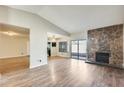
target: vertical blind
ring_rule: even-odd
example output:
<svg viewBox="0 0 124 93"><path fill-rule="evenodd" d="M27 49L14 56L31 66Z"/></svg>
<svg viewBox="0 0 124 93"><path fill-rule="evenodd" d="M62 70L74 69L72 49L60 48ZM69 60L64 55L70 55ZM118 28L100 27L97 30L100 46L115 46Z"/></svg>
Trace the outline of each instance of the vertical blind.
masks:
<svg viewBox="0 0 124 93"><path fill-rule="evenodd" d="M67 42L59 42L59 52L67 52Z"/></svg>

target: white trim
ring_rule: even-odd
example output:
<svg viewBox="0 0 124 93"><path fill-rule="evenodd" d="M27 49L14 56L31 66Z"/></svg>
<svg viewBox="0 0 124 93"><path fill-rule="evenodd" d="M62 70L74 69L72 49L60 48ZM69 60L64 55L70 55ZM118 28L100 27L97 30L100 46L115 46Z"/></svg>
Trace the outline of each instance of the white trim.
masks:
<svg viewBox="0 0 124 93"><path fill-rule="evenodd" d="M21 55L19 56L14 56L4 57L0 57L0 59L14 58L21 57L30 56L28 55Z"/></svg>
<svg viewBox="0 0 124 93"><path fill-rule="evenodd" d="M36 68L44 65L47 65L47 63L41 63L43 64L32 66L30 64L30 69Z"/></svg>

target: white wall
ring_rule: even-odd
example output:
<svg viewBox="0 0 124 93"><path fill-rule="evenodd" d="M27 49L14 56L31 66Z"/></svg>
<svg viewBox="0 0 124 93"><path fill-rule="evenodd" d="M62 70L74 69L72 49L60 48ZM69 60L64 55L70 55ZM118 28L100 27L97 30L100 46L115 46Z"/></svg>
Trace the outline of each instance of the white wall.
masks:
<svg viewBox="0 0 124 93"><path fill-rule="evenodd" d="M5 58L16 57L23 56L27 56L28 54L27 46L28 38L18 37L11 36L0 34L0 58Z"/></svg>
<svg viewBox="0 0 124 93"><path fill-rule="evenodd" d="M52 25L47 22L40 17L34 14L33 14L26 12L10 8L4 6L0 6L0 21L1 23L5 23L19 26L29 28L30 30L30 68L36 67L44 64L47 64L47 32L52 32L58 30L53 26L52 28ZM42 62L39 61L41 58ZM60 29L59 32L61 31Z"/></svg>
<svg viewBox="0 0 124 93"><path fill-rule="evenodd" d="M83 32L74 33L69 36L71 36L71 40L72 40L85 39L87 39L87 31L81 31Z"/></svg>
<svg viewBox="0 0 124 93"><path fill-rule="evenodd" d="M51 42L50 46L51 52L51 56L57 56L57 45L56 47L52 47L52 43L52 42L56 42L57 41L49 40L47 41L50 42Z"/></svg>
<svg viewBox="0 0 124 93"><path fill-rule="evenodd" d="M57 56L57 48L56 47L52 47L51 50L51 56Z"/></svg>
<svg viewBox="0 0 124 93"><path fill-rule="evenodd" d="M57 45L56 47L52 47L52 40L51 43L51 56L57 56Z"/></svg>

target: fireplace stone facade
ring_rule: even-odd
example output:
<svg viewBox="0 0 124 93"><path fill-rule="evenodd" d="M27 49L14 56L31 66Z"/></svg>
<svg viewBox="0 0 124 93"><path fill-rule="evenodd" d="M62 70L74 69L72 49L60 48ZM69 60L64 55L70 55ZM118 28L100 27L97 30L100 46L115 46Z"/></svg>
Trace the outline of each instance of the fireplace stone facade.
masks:
<svg viewBox="0 0 124 93"><path fill-rule="evenodd" d="M110 55L109 60L109 64L120 66L122 66L123 62L123 24L117 24L119 25L115 25L101 28L90 30L88 31L88 35L87 50L88 54L87 59L92 62L96 62L96 52L98 52L109 53Z"/></svg>

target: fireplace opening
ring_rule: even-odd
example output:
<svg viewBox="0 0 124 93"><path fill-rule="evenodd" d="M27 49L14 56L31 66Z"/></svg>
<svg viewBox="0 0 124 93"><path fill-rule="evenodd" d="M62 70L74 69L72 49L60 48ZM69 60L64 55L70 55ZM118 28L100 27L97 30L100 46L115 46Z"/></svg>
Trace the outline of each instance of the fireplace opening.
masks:
<svg viewBox="0 0 124 93"><path fill-rule="evenodd" d="M105 63L109 63L109 59L110 53L97 52L96 53L96 62Z"/></svg>

